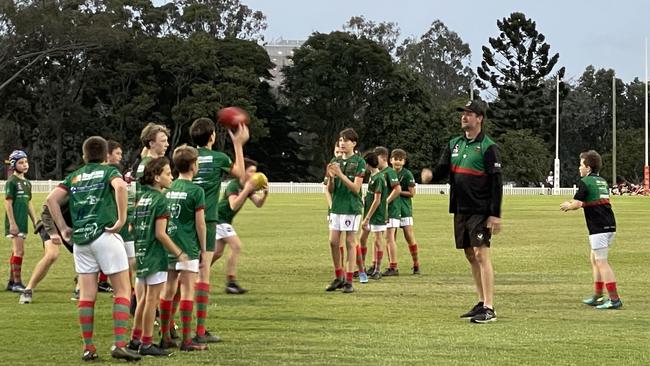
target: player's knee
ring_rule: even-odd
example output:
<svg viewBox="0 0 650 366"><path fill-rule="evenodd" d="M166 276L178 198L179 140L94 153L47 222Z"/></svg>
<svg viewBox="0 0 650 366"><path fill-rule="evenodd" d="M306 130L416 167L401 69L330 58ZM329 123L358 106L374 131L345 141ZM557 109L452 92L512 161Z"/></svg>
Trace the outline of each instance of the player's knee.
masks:
<svg viewBox="0 0 650 366"><path fill-rule="evenodd" d="M338 249L340 245L338 242L333 242L335 241L330 240L330 246L334 249Z"/></svg>
<svg viewBox="0 0 650 366"><path fill-rule="evenodd" d="M477 257L473 250L465 250L464 253L467 260L471 263L477 262Z"/></svg>
<svg viewBox="0 0 650 366"><path fill-rule="evenodd" d="M52 251L54 252L46 252L44 256L44 258L48 264L49 265L53 264L58 258L59 256L58 250L57 252Z"/></svg>
<svg viewBox="0 0 650 366"><path fill-rule="evenodd" d="M24 249L22 248L15 248L17 249L13 250L13 255L17 257L23 257L24 255Z"/></svg>

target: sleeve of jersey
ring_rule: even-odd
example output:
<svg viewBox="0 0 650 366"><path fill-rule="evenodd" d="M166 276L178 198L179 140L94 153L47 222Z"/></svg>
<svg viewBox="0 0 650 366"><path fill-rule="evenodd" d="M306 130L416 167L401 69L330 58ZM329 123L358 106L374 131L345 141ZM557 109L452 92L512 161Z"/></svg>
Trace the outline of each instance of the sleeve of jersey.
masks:
<svg viewBox="0 0 650 366"><path fill-rule="evenodd" d="M155 214L154 216L156 220L161 219L168 219L170 216L167 199L166 198L162 198L156 205L155 210Z"/></svg>
<svg viewBox="0 0 650 366"><path fill-rule="evenodd" d="M220 168L224 171L228 173L232 170L233 164L233 162L227 154L221 153L220 166Z"/></svg>
<svg viewBox="0 0 650 366"><path fill-rule="evenodd" d="M412 173L413 172L408 171L407 174L406 179L407 177L407 185L410 187L412 187L416 185L415 183L415 179Z"/></svg>
<svg viewBox="0 0 650 366"><path fill-rule="evenodd" d="M573 198L573 199L578 201L585 202L586 198L587 198L588 190L587 186L581 179L578 184L578 190L575 194Z"/></svg>
<svg viewBox="0 0 650 366"><path fill-rule="evenodd" d="M389 176L390 182L390 186L394 188L397 185L399 185L399 179L397 175L393 170Z"/></svg>
<svg viewBox="0 0 650 366"><path fill-rule="evenodd" d="M71 175L69 175L60 183L59 183L58 187L67 191L69 191L71 187Z"/></svg>
<svg viewBox="0 0 650 366"><path fill-rule="evenodd" d="M123 179L123 175L120 173L118 169L112 166L110 167L113 169L109 169L108 174L108 180L110 183L113 179L118 178Z"/></svg>
<svg viewBox="0 0 650 366"><path fill-rule="evenodd" d="M433 181L439 181L449 176L450 172L450 167L451 151L448 144L440 156L438 162L436 166L432 171Z"/></svg>
<svg viewBox="0 0 650 366"><path fill-rule="evenodd" d="M205 194L203 189L197 189L196 192L196 200L195 211L205 210Z"/></svg>
<svg viewBox="0 0 650 366"><path fill-rule="evenodd" d="M6 185L5 186L5 199L12 199L15 197L15 193L16 189L15 185L13 181L8 181Z"/></svg>
<svg viewBox="0 0 650 366"><path fill-rule="evenodd" d="M356 177L364 177L365 175L366 165L365 160L361 159L357 167L355 174Z"/></svg>
<svg viewBox="0 0 650 366"><path fill-rule="evenodd" d="M491 145L484 154L484 164L486 172L488 175L489 183L491 186L491 193L490 214L491 216L500 217L500 213L503 193L501 169L501 164L499 160L496 145Z"/></svg>

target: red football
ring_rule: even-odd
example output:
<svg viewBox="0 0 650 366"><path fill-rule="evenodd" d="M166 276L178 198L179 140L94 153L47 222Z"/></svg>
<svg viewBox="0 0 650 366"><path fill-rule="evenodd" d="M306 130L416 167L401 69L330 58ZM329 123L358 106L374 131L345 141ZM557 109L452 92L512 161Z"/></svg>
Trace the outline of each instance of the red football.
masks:
<svg viewBox="0 0 650 366"><path fill-rule="evenodd" d="M227 107L218 111L218 122L228 128L233 129L237 129L240 124L248 124L249 120L248 115L245 111L237 107Z"/></svg>

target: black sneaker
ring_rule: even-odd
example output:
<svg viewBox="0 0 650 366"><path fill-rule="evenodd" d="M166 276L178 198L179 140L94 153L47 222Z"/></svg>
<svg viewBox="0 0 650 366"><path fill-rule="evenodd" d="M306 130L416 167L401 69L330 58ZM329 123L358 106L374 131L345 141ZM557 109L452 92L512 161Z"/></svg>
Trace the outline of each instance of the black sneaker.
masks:
<svg viewBox="0 0 650 366"><path fill-rule="evenodd" d="M25 290L25 287L23 283L21 282L15 282L12 287L12 292L21 293Z"/></svg>
<svg viewBox="0 0 650 366"><path fill-rule="evenodd" d="M203 351L208 349L208 348L207 344L199 343L198 343L193 340L189 343L184 343L180 346L180 350L183 351L189 352L196 351Z"/></svg>
<svg viewBox="0 0 650 366"><path fill-rule="evenodd" d="M136 339L132 339L128 342L127 347L129 349L137 352L139 349L141 345L141 341Z"/></svg>
<svg viewBox="0 0 650 366"><path fill-rule="evenodd" d="M399 270L396 268L389 268L381 275L384 276L399 276Z"/></svg>
<svg viewBox="0 0 650 366"><path fill-rule="evenodd" d="M358 278L359 276L359 271L357 270L358 271L354 271L353 274L353 278Z"/></svg>
<svg viewBox="0 0 650 366"><path fill-rule="evenodd" d="M351 282L345 282L342 289L342 293L350 293L354 292L354 289Z"/></svg>
<svg viewBox="0 0 650 366"><path fill-rule="evenodd" d="M169 356L173 353L172 352L162 349L157 346L153 344L146 346L142 345L139 350L139 354L143 356L165 357Z"/></svg>
<svg viewBox="0 0 650 366"><path fill-rule="evenodd" d="M126 347L118 347L113 345L111 349L111 356L116 359L123 359L127 361L138 361L142 359L141 355Z"/></svg>
<svg viewBox="0 0 650 366"><path fill-rule="evenodd" d="M203 336L199 336L197 335L191 339L196 343L206 344L209 343L216 343L221 342L221 338L215 335L213 335L208 331L207 330Z"/></svg>
<svg viewBox="0 0 650 366"><path fill-rule="evenodd" d="M106 281L101 281L103 282L98 282L98 291L101 292L113 292L113 289L111 285Z"/></svg>
<svg viewBox="0 0 650 366"><path fill-rule="evenodd" d="M484 310L470 319L471 323L480 323L478 324L493 322L497 320L496 314L494 310L489 308L483 308Z"/></svg>
<svg viewBox="0 0 650 366"><path fill-rule="evenodd" d="M483 307L484 303L482 302L478 302L471 310L464 314L459 317L463 319L472 318L478 314L483 311Z"/></svg>
<svg viewBox="0 0 650 366"><path fill-rule="evenodd" d="M174 321L173 326L170 327L170 335L172 339L179 339L180 337L177 331L178 326L177 325Z"/></svg>
<svg viewBox="0 0 650 366"><path fill-rule="evenodd" d="M84 350L83 354L81 358L84 361L93 361L99 358L96 352L94 351L88 350Z"/></svg>
<svg viewBox="0 0 650 366"><path fill-rule="evenodd" d="M245 289L239 286L235 281L231 281L226 284L225 291L228 294L243 294L247 292L247 289Z"/></svg>
<svg viewBox="0 0 650 366"><path fill-rule="evenodd" d="M161 339L159 346L159 348L164 349L174 348L178 348L178 344L172 339L170 338L166 338L168 339Z"/></svg>
<svg viewBox="0 0 650 366"><path fill-rule="evenodd" d="M416 266L412 267L413 272L412 273L413 275L417 275L421 274L419 266Z"/></svg>
<svg viewBox="0 0 650 366"><path fill-rule="evenodd" d="M70 299L72 301L79 301L80 291L79 289L75 289Z"/></svg>
<svg viewBox="0 0 650 366"><path fill-rule="evenodd" d="M381 272L377 271L375 271L369 276L374 280L379 280L383 277L382 276Z"/></svg>
<svg viewBox="0 0 650 366"><path fill-rule="evenodd" d="M374 273L376 269L375 266L375 265L370 266L372 267L366 268L366 273L370 274Z"/></svg>
<svg viewBox="0 0 650 366"><path fill-rule="evenodd" d="M326 289L327 292L335 291L336 290L342 288L345 283L345 281L341 278L335 278L332 282Z"/></svg>
<svg viewBox="0 0 650 366"><path fill-rule="evenodd" d="M5 290L8 291L12 291L14 284L15 283L11 280L8 281L8 282Z"/></svg>

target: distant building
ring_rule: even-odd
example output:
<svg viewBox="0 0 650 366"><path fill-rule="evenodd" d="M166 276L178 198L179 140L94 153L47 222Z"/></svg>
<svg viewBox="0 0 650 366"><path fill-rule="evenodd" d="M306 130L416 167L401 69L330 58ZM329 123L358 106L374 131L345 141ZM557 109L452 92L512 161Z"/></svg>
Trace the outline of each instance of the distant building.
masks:
<svg viewBox="0 0 650 366"><path fill-rule="evenodd" d="M275 67L269 71L274 78L268 83L273 87L277 87L282 83L283 77L281 70L284 66L291 65L292 61L288 58L293 55L295 49L300 47L305 41L303 40L285 40L281 38L280 39L274 40L265 45L263 45Z"/></svg>

